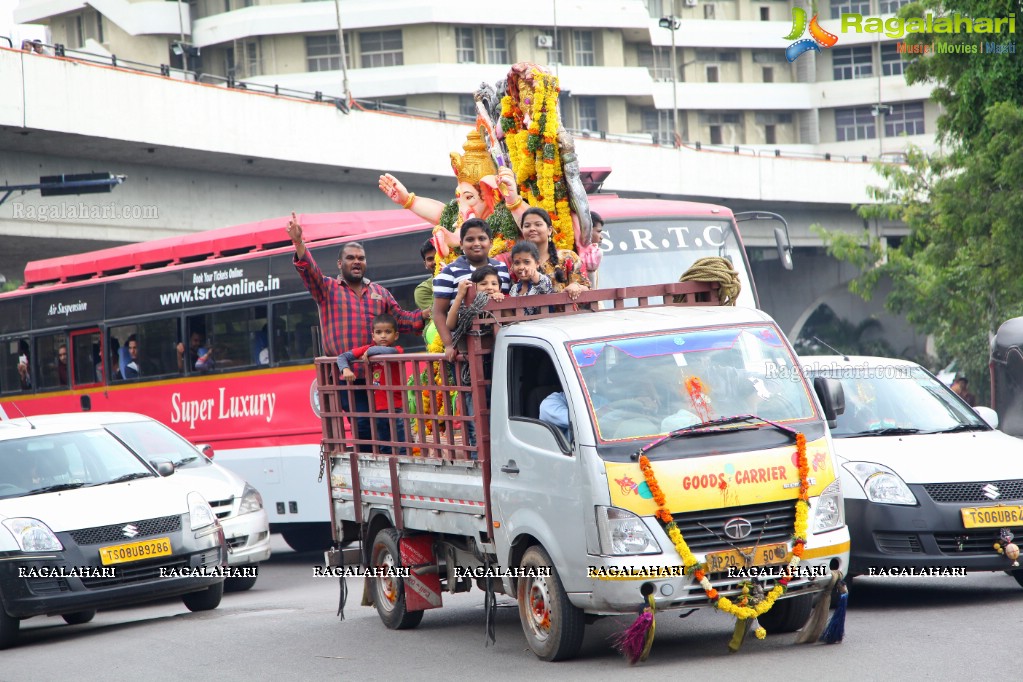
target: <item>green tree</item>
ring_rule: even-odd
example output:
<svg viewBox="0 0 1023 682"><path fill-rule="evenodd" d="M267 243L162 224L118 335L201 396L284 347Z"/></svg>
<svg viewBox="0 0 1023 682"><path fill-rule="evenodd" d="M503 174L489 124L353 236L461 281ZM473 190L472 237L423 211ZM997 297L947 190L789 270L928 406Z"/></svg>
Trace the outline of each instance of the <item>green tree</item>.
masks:
<svg viewBox="0 0 1023 682"><path fill-rule="evenodd" d="M933 83L933 97L942 107L937 132L950 151L945 155L929 155L911 149L905 165L878 165L886 185L870 190L877 203L860 207L860 214L869 219L900 220L909 228L909 235L887 247L868 232L854 236L821 230L831 255L859 266L862 273L849 288L868 299L881 276L891 277L893 288L885 303L888 309L903 315L922 332L933 334L941 361L955 360L959 371L969 377L971 385L986 391L989 337L1005 319L1023 314L1023 144L1023 62L1013 54L980 54L980 42L1010 42L1016 37L1005 30L1002 35L960 33L907 36L907 42L977 46L978 53L928 53L907 63L907 81ZM928 0L903 7L900 16L922 16L925 11L944 17L956 12L966 17L1006 17L1017 10L1013 1Z"/></svg>

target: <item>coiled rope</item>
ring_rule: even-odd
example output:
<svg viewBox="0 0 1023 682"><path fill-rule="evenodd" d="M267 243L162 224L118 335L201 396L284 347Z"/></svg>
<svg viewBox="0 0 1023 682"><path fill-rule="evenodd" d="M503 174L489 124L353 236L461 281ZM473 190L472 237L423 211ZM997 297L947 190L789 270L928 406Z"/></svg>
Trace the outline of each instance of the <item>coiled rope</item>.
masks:
<svg viewBox="0 0 1023 682"><path fill-rule="evenodd" d="M697 281L701 282L716 283L720 285L719 293L720 305L728 305L735 306L741 289L738 273L732 266L731 262L723 257L705 257L697 260L680 278L679 282ZM674 297L674 303L687 302L687 294L681 294Z"/></svg>

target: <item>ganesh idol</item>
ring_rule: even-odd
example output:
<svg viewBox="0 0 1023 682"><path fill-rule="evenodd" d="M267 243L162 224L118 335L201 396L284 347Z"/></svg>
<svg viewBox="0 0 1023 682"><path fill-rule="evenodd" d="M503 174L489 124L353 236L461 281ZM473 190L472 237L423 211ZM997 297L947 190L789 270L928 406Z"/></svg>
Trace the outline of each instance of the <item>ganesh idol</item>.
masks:
<svg viewBox="0 0 1023 682"><path fill-rule="evenodd" d="M434 199L418 196L409 192L399 180L390 174L380 175L379 188L395 203L435 225L433 238L440 260L449 260L451 250L459 245L458 227L466 220L474 217L486 220L492 227L494 235L493 255L511 247L507 240L516 238L521 214L529 207L519 196L513 171L504 167L498 169L479 131L471 130L463 146L464 154L450 153L451 165L457 179L455 198L446 204Z"/></svg>

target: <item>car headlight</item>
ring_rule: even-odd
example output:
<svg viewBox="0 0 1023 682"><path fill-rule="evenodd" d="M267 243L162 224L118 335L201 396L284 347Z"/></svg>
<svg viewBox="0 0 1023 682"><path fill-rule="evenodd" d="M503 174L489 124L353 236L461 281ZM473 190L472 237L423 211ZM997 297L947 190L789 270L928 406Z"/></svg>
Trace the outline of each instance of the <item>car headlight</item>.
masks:
<svg viewBox="0 0 1023 682"><path fill-rule="evenodd" d="M844 525L844 507L840 482L838 478L826 487L817 500L814 519L814 532L821 532L838 528Z"/></svg>
<svg viewBox="0 0 1023 682"><path fill-rule="evenodd" d="M597 506L596 514L601 551L604 555L622 556L648 554L659 554L662 550L641 518L631 512L615 507Z"/></svg>
<svg viewBox="0 0 1023 682"><path fill-rule="evenodd" d="M250 485L246 483L239 508L239 515L258 511L263 508L263 502L260 493Z"/></svg>
<svg viewBox="0 0 1023 682"><path fill-rule="evenodd" d="M36 552L59 551L63 550L62 545L48 526L41 521L33 518L10 518L3 521L5 526L12 534L21 550L27 552Z"/></svg>
<svg viewBox="0 0 1023 682"><path fill-rule="evenodd" d="M891 469L879 464L868 462L848 462L843 465L853 475L863 488L867 499L872 502L884 504L917 505L917 500L904 481Z"/></svg>
<svg viewBox="0 0 1023 682"><path fill-rule="evenodd" d="M206 527L216 522L216 517L211 507L201 494L195 491L188 493L187 499L189 511L189 518L191 530L195 531Z"/></svg>

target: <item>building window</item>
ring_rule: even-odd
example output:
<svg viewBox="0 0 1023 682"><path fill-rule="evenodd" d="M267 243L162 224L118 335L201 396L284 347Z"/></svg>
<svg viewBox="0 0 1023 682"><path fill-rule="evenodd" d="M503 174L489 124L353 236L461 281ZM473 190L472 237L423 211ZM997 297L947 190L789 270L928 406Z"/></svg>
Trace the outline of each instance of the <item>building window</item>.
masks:
<svg viewBox="0 0 1023 682"><path fill-rule="evenodd" d="M847 141L876 138L876 126L871 107L857 107L855 108L843 108L835 110L836 141Z"/></svg>
<svg viewBox="0 0 1023 682"><path fill-rule="evenodd" d="M98 12L96 13L97 41L101 44L105 42L104 38L103 15Z"/></svg>
<svg viewBox="0 0 1023 682"><path fill-rule="evenodd" d="M653 18L659 18L665 15L664 14L661 0L647 0L649 16Z"/></svg>
<svg viewBox="0 0 1023 682"><path fill-rule="evenodd" d="M597 101L595 97L575 97L578 122L579 129L591 131L595 131L599 130L599 126L597 114Z"/></svg>
<svg viewBox="0 0 1023 682"><path fill-rule="evenodd" d="M573 31L573 55L574 65L579 66L595 66L595 56L593 35L593 31Z"/></svg>
<svg viewBox="0 0 1023 682"><path fill-rule="evenodd" d="M470 95L463 95L459 95L459 115L464 120L474 122L476 119L477 113L474 96Z"/></svg>
<svg viewBox="0 0 1023 682"><path fill-rule="evenodd" d="M774 67L762 67L762 81L765 83L774 83Z"/></svg>
<svg viewBox="0 0 1023 682"><path fill-rule="evenodd" d="M719 67L716 65L707 65L706 68L706 78L708 83L715 83L719 82Z"/></svg>
<svg viewBox="0 0 1023 682"><path fill-rule="evenodd" d="M710 144L715 145L719 145L723 144L722 129L720 125L712 125L709 127L710 137Z"/></svg>
<svg viewBox="0 0 1023 682"><path fill-rule="evenodd" d="M879 10L880 14L893 14L897 13L898 9L904 5L908 4L910 0L879 0Z"/></svg>
<svg viewBox="0 0 1023 682"><path fill-rule="evenodd" d="M510 64L511 62L507 44L506 30L503 28L485 28L484 33L486 60L487 64Z"/></svg>
<svg viewBox="0 0 1023 682"><path fill-rule="evenodd" d="M673 124L671 111L651 109L642 110L642 128L641 132L650 134L655 143L664 144L672 144L672 126Z"/></svg>
<svg viewBox="0 0 1023 682"><path fill-rule="evenodd" d="M754 63L760 64L777 63L784 63L786 59L782 50L775 50L773 51L759 51L753 52L752 58Z"/></svg>
<svg viewBox="0 0 1023 682"><path fill-rule="evenodd" d="M83 17L83 14L78 14L75 19L76 27L76 43L75 47L80 48L84 46L85 36Z"/></svg>
<svg viewBox="0 0 1023 682"><path fill-rule="evenodd" d="M765 144L777 144L776 130L776 126L772 124L765 126Z"/></svg>
<svg viewBox="0 0 1023 682"><path fill-rule="evenodd" d="M397 66L403 65L403 50L402 33L400 29L384 31L363 32L359 34L361 57L361 67L366 68Z"/></svg>
<svg viewBox="0 0 1023 682"><path fill-rule="evenodd" d="M770 7L759 7L760 21L770 21Z"/></svg>
<svg viewBox="0 0 1023 682"><path fill-rule="evenodd" d="M696 49L696 61L728 62L738 62L738 55L737 51L719 51L708 49Z"/></svg>
<svg viewBox="0 0 1023 682"><path fill-rule="evenodd" d="M833 65L833 79L838 80L845 80L868 77L872 76L872 49L870 45L851 48L839 48L831 50Z"/></svg>
<svg viewBox="0 0 1023 682"><path fill-rule="evenodd" d="M902 75L904 71L904 61L898 51L897 43L890 43L881 45L881 58L882 74L885 76L893 76Z"/></svg>
<svg viewBox="0 0 1023 682"><path fill-rule="evenodd" d="M716 18L716 3L707 3L703 5L704 19L708 20L712 20Z"/></svg>
<svg viewBox="0 0 1023 682"><path fill-rule="evenodd" d="M473 27L456 27L455 31L456 45L456 59L457 63L476 63L475 36Z"/></svg>
<svg viewBox="0 0 1023 682"><path fill-rule="evenodd" d="M922 101L900 103L892 105L890 111L885 117L885 136L897 136L902 134L911 135L920 135L925 133L924 120L924 106Z"/></svg>
<svg viewBox="0 0 1023 682"><path fill-rule="evenodd" d="M259 38L242 43L243 53L243 69L242 77L251 77L261 74L261 59Z"/></svg>
<svg viewBox="0 0 1023 682"><path fill-rule="evenodd" d="M307 59L307 71L312 72L341 70L339 39L335 33L326 35L312 36L305 36Z"/></svg>
<svg viewBox="0 0 1023 682"><path fill-rule="evenodd" d="M860 14L866 16L871 14L869 0L830 0L831 19L841 19L842 14Z"/></svg>
<svg viewBox="0 0 1023 682"><path fill-rule="evenodd" d="M642 46L638 50L638 55L639 65L648 69L651 77L654 81L672 81L670 48Z"/></svg>

